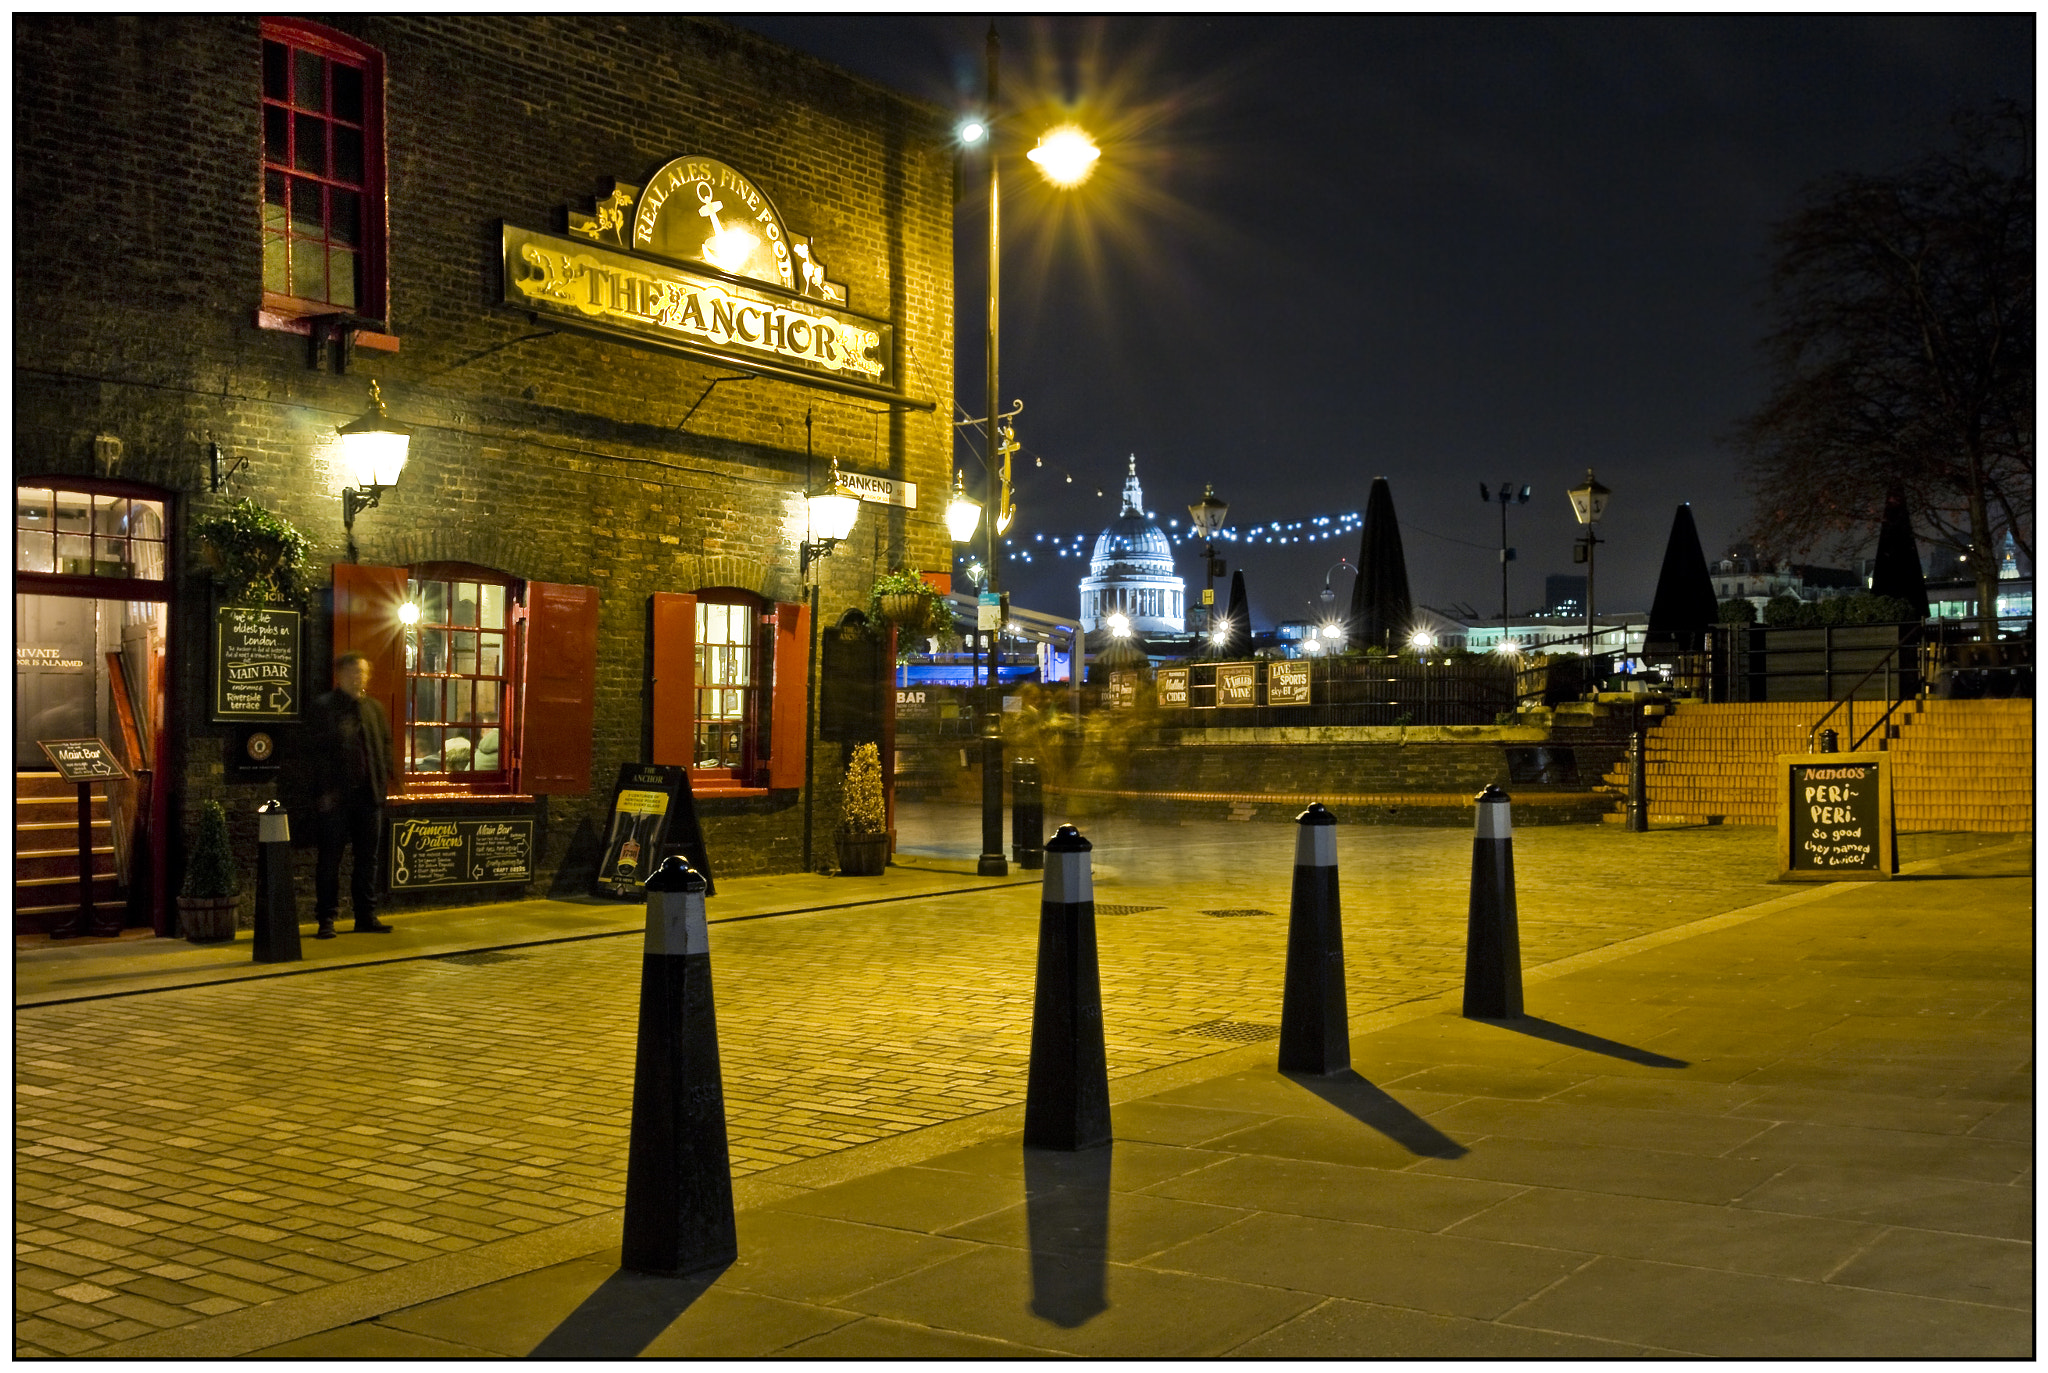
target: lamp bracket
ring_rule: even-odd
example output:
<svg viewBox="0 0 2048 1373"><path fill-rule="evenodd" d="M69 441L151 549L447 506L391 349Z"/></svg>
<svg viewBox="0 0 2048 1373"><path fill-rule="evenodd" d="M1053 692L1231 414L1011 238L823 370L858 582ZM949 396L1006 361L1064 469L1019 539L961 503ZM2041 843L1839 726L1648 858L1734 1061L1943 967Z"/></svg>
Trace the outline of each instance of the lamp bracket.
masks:
<svg viewBox="0 0 2048 1373"><path fill-rule="evenodd" d="M211 479L210 490L215 493L222 491L227 482L246 464L247 456L239 457L230 465L224 466L224 452L218 441L209 441L209 452L211 471Z"/></svg>
<svg viewBox="0 0 2048 1373"><path fill-rule="evenodd" d="M385 322L345 312L336 312L307 317L308 333L308 368L315 371L321 371L330 345L334 347L334 371L336 375L345 374L352 360L357 334L365 330L381 331Z"/></svg>
<svg viewBox="0 0 2048 1373"><path fill-rule="evenodd" d="M811 568L819 561L830 554L840 541L836 539L822 539L800 543L800 582L808 582Z"/></svg>
<svg viewBox="0 0 2048 1373"><path fill-rule="evenodd" d="M352 532L355 516L362 511L377 507L380 503L382 493L389 488L372 483L363 489L344 487L341 493L343 506L345 530Z"/></svg>

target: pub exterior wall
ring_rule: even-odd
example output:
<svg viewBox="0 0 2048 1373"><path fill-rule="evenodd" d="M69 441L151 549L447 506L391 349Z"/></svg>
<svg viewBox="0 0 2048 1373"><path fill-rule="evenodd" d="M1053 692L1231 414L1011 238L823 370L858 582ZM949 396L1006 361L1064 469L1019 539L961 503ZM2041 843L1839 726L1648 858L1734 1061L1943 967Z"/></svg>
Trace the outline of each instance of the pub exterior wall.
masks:
<svg viewBox="0 0 2048 1373"><path fill-rule="evenodd" d="M260 31L255 15L17 15L14 28L16 152L15 473L118 477L176 491L170 744L176 813L219 798L236 818L243 856L253 857L253 809L270 787L237 782L223 760L233 729L205 721L208 580L186 528L244 495L292 520L313 539L316 564L346 561L331 431L364 412L371 378L415 436L404 480L356 522L358 561L389 566L437 558L479 563L524 578L591 585L601 592L591 794L545 798L534 894L575 888L594 864L601 813L619 764L647 757L648 595L735 584L777 600L796 600L807 456L919 484L921 510L865 505L854 536L823 564L821 618L828 627L890 566L947 567L951 556L939 506L951 468L953 160L943 113L720 23L670 16L332 15L318 21L379 48L385 56L391 354L358 347L347 375L308 368L305 336L254 327L261 296ZM849 290L851 307L896 323L903 391L935 410L898 409L768 378L709 385L730 370L551 328L500 304L499 221L554 232L612 176L632 183L686 151L722 159L755 180ZM802 798L780 791L767 798L699 803L719 872L792 871L801 861ZM305 623L307 681L324 690L331 641L326 609L316 601ZM837 779L822 779L815 853L829 867ZM208 444L242 465L225 492L209 491ZM119 471L95 470L95 435L121 439ZM281 731L288 794L304 751Z"/></svg>

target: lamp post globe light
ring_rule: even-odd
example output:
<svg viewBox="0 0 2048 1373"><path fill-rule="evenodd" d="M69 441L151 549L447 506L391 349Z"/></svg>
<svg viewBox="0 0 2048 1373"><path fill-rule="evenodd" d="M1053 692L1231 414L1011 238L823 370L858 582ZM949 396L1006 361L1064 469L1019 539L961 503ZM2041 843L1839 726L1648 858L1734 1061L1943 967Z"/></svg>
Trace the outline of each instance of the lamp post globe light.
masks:
<svg viewBox="0 0 2048 1373"><path fill-rule="evenodd" d="M1001 597L996 536L1010 522L1009 455L1015 448L1013 433L1004 422L1022 406L1001 414L999 380L1000 260L1000 151L997 145L1000 46L995 25L991 22L986 41L986 106L979 116L963 122L957 131L963 145L987 148L989 191L986 333L986 450L990 481L986 537L987 595ZM1003 760L1000 723L999 653L995 650L1002 626L993 625L983 724L983 842L976 873L983 876L1007 876L1008 867L1003 848ZM1101 154L1091 139L1076 125L1068 124L1047 132L1028 156L1054 186L1072 187L1087 179ZM977 614L977 633L983 632L985 615Z"/></svg>
<svg viewBox="0 0 2048 1373"><path fill-rule="evenodd" d="M1585 533L1574 543L1574 562L1584 562L1587 567L1586 619L1586 653L1589 659L1593 652L1595 550L1599 541L1595 527L1603 515L1611 490L1598 483L1590 466L1584 483L1568 492L1576 520L1587 529Z"/></svg>
<svg viewBox="0 0 2048 1373"><path fill-rule="evenodd" d="M1188 506L1192 527L1205 538L1204 559L1203 626L1208 627L1214 619L1214 579L1222 574L1223 566L1214 556L1213 540L1223 527L1228 508L1227 503L1215 495L1213 485L1207 485L1202 500Z"/></svg>

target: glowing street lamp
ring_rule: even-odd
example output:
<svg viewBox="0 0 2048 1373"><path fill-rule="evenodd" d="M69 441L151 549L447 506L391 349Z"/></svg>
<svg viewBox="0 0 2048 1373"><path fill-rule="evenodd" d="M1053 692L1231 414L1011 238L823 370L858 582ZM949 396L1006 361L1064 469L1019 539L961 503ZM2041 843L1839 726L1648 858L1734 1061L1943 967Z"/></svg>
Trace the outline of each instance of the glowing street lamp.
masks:
<svg viewBox="0 0 2048 1373"><path fill-rule="evenodd" d="M1227 503L1217 496L1212 485L1206 485L1204 499L1188 506L1192 527L1203 536L1205 543L1203 610L1205 620L1214 618L1214 579L1222 574L1223 564L1214 555L1213 541L1223 527L1228 508Z"/></svg>
<svg viewBox="0 0 2048 1373"><path fill-rule="evenodd" d="M953 489L946 509L945 518L952 542L966 544L972 539L980 517L981 505L965 493L962 473L956 468Z"/></svg>
<svg viewBox="0 0 2048 1373"><path fill-rule="evenodd" d="M1051 183L1062 188L1077 186L1090 176L1100 156L1100 150L1086 132L1071 123L1049 131L1027 155Z"/></svg>
<svg viewBox="0 0 2048 1373"><path fill-rule="evenodd" d="M1112 615L1107 619L1106 624L1114 638L1122 639L1128 636L1130 632L1130 620L1120 612Z"/></svg>
<svg viewBox="0 0 2048 1373"><path fill-rule="evenodd" d="M338 430L343 459L353 484L341 490L345 528L352 540L353 521L360 511L378 506L383 492L395 485L407 462L411 432L410 428L389 419L378 383L373 380L370 385L371 410Z"/></svg>

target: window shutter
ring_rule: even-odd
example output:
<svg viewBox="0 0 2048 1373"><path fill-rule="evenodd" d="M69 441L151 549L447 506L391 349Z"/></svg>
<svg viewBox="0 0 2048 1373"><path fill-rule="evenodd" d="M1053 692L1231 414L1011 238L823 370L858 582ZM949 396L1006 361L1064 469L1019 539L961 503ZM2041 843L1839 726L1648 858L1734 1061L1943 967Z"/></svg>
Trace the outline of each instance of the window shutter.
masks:
<svg viewBox="0 0 2048 1373"><path fill-rule="evenodd" d="M391 763L392 791L403 791L403 738L406 731L404 633L399 611L407 596L407 569L335 563L332 568L333 607L332 632L334 657L352 651L366 655L371 673L367 694L383 706L390 722L394 756ZM314 673L322 691L328 688L327 672Z"/></svg>
<svg viewBox="0 0 2048 1373"><path fill-rule="evenodd" d="M589 792L592 760L595 674L599 596L595 587L528 582L526 603L525 696L521 786L530 794L579 794Z"/></svg>
<svg viewBox="0 0 2048 1373"><path fill-rule="evenodd" d="M693 760L695 705L695 658L696 596L686 593L654 593L651 597L651 762L658 765L689 766Z"/></svg>
<svg viewBox="0 0 2048 1373"><path fill-rule="evenodd" d="M776 603L772 691L771 755L768 766L770 788L801 788L804 783L810 623L810 609L801 603Z"/></svg>

